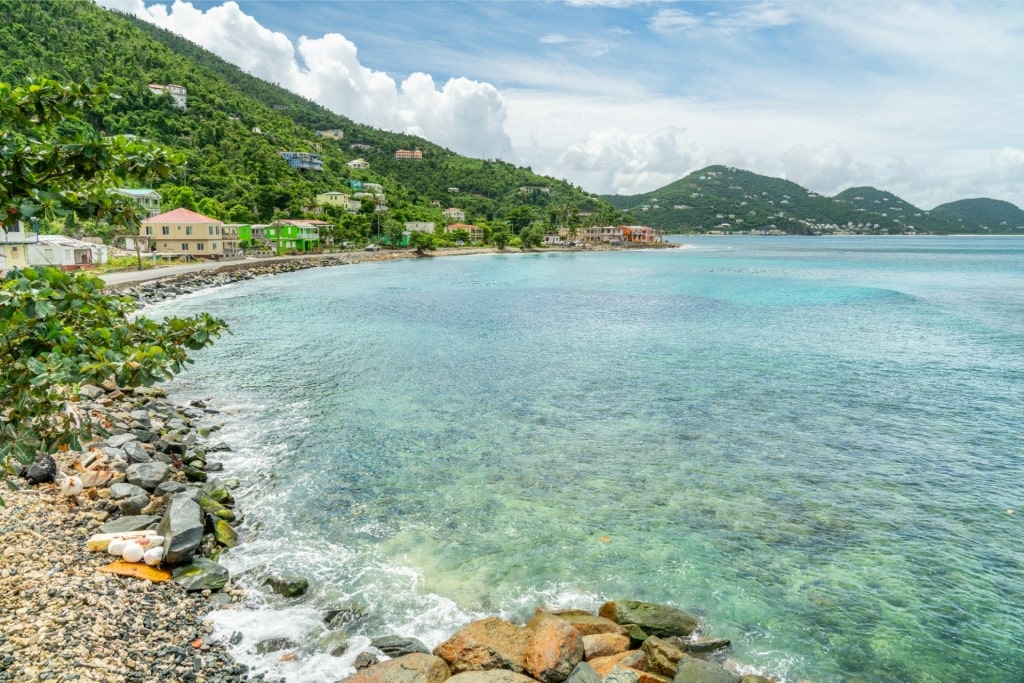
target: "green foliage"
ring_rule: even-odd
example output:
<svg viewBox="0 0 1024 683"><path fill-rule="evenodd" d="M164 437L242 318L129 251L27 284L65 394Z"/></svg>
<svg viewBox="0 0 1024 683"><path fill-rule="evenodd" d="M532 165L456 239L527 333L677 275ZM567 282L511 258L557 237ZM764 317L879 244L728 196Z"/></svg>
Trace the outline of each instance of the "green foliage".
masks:
<svg viewBox="0 0 1024 683"><path fill-rule="evenodd" d="M410 236L409 246L415 249L421 254L428 250L434 250L436 247L436 239L433 233L421 231L413 231Z"/></svg>
<svg viewBox="0 0 1024 683"><path fill-rule="evenodd" d="M984 198L975 198L956 201L937 206L931 213L936 217L954 224L964 231L975 233L999 233L1024 234L1024 211L1009 202Z"/></svg>
<svg viewBox="0 0 1024 683"><path fill-rule="evenodd" d="M66 447L76 449L97 431L88 414L78 409L77 387L84 383L98 384L112 378L121 387L147 386L172 377L191 362L186 353L208 346L227 326L205 313L187 319L173 318L157 322L142 316L133 316L133 300L103 294L104 283L97 278L48 268L42 270L28 269L10 272L0 284L0 404L3 416L0 443L0 465L8 472L13 459L28 464L40 453L51 453Z"/></svg>

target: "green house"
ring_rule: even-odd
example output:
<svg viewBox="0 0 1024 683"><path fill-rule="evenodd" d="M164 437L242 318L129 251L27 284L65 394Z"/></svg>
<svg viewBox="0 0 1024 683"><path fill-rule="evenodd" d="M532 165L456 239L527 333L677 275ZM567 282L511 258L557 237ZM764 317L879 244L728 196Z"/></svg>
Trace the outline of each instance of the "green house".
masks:
<svg viewBox="0 0 1024 683"><path fill-rule="evenodd" d="M320 244L319 227L303 221L294 220L278 221L265 226L265 238L273 247L277 254L289 252L308 252L319 248Z"/></svg>

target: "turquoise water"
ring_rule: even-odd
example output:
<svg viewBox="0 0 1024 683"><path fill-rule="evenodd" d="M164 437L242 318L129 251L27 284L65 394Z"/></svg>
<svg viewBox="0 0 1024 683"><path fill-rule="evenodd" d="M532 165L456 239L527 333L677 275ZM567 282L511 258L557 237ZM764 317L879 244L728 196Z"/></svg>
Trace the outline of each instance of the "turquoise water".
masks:
<svg viewBox="0 0 1024 683"><path fill-rule="evenodd" d="M207 311L228 320L234 333L203 353L172 390L179 399L207 398L220 408L228 471L242 479L247 543L222 559L244 585L258 586L268 563L284 564L311 577L314 587L302 601L280 601L253 590L246 609L218 613L217 632L243 661L289 681L336 681L371 637L391 633L418 636L432 647L470 619L489 614L525 620L537 605L595 608L608 598L636 598L670 603L700 614L710 635L730 638L739 665L792 681L1024 681L1024 460L1020 424L1024 395L1024 240L988 238L687 238L688 248L656 251L469 256L309 270L221 288L154 308L150 314ZM346 655L334 658L317 609L342 604L358 613ZM293 661L255 652L259 640L284 635L304 644Z"/></svg>

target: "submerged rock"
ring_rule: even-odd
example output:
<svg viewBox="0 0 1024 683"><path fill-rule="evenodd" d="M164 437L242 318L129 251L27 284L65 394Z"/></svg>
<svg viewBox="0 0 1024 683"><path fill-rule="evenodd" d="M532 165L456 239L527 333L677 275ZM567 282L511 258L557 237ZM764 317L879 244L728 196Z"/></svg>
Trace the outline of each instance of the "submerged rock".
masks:
<svg viewBox="0 0 1024 683"><path fill-rule="evenodd" d="M173 580L183 586L187 591L219 590L225 586L229 578L229 570L209 559L200 557L195 559L192 563L176 568L173 572Z"/></svg>
<svg viewBox="0 0 1024 683"><path fill-rule="evenodd" d="M263 585L268 587L275 593L289 598L302 596L308 589L309 583L305 577L290 573L271 574L264 580Z"/></svg>
<svg viewBox="0 0 1024 683"><path fill-rule="evenodd" d="M680 663L678 672L674 678L672 683L740 683L741 677L729 671L717 664L694 658L689 658Z"/></svg>
<svg viewBox="0 0 1024 683"><path fill-rule="evenodd" d="M695 616L675 608L658 604L638 601L610 601L601 606L598 614L619 624L636 624L647 634L659 636L688 636L699 627L699 619Z"/></svg>

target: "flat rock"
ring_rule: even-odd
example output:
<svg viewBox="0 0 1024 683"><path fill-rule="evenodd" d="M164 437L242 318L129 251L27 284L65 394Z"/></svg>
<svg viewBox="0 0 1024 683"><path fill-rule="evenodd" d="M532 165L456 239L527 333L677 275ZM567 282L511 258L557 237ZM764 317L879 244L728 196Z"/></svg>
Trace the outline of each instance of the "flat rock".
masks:
<svg viewBox="0 0 1024 683"><path fill-rule="evenodd" d="M135 515L131 516L123 516L111 521L106 522L98 527L98 533L122 533L130 531L138 531L150 528L154 524L158 521L157 517L150 515Z"/></svg>
<svg viewBox="0 0 1024 683"><path fill-rule="evenodd" d="M451 674L448 666L444 660L437 656L421 653L412 653L394 659L369 666L342 680L346 683L441 683L449 679Z"/></svg>
<svg viewBox="0 0 1024 683"><path fill-rule="evenodd" d="M485 670L464 672L451 677L446 683L535 683L534 679L528 676L510 671L509 670Z"/></svg>
<svg viewBox="0 0 1024 683"><path fill-rule="evenodd" d="M680 663L678 671L672 683L740 683L741 677L729 671L717 664L694 658L690 658Z"/></svg>
<svg viewBox="0 0 1024 683"><path fill-rule="evenodd" d="M434 649L434 654L444 659L455 674L464 672L494 669L505 669L518 673L523 673L525 653L531 634L528 629L494 617L489 617L474 622L464 627Z"/></svg>
<svg viewBox="0 0 1024 683"><path fill-rule="evenodd" d="M111 498L115 500L119 500L124 498L128 498L139 495L143 495L148 498L149 494L146 490L136 485L124 482L121 482L110 485L109 489Z"/></svg>
<svg viewBox="0 0 1024 683"><path fill-rule="evenodd" d="M615 655L630 649L631 642L631 638L617 633L600 633L596 634L588 635L582 637L585 653L585 659L589 660L594 658Z"/></svg>
<svg viewBox="0 0 1024 683"><path fill-rule="evenodd" d="M699 618L676 608L649 602L633 601L610 601L601 606L598 614L619 624L637 624L646 634L658 636L688 636L699 627Z"/></svg>
<svg viewBox="0 0 1024 683"><path fill-rule="evenodd" d="M151 462L147 463L138 463L130 465L125 472L127 481L149 491L153 490L169 476L170 472L170 468L166 463L158 462Z"/></svg>
<svg viewBox="0 0 1024 683"><path fill-rule="evenodd" d="M226 585L229 578L229 573L227 569L215 562L207 558L199 557L189 564L173 569L173 578L175 582L183 586L187 591L218 590Z"/></svg>

